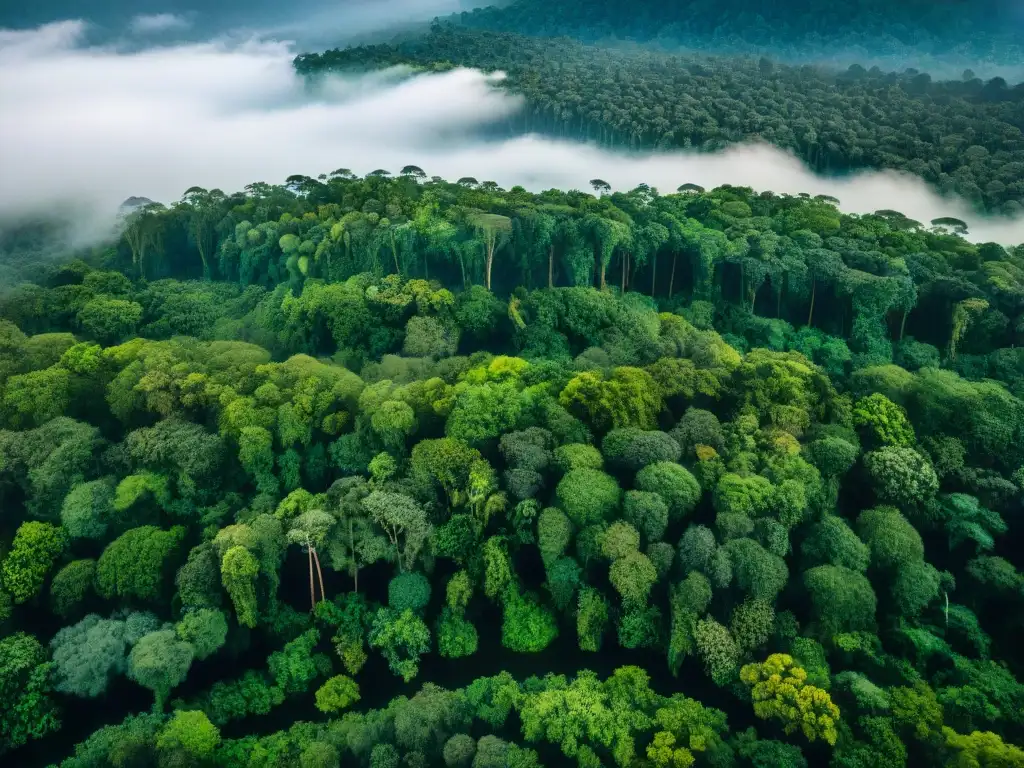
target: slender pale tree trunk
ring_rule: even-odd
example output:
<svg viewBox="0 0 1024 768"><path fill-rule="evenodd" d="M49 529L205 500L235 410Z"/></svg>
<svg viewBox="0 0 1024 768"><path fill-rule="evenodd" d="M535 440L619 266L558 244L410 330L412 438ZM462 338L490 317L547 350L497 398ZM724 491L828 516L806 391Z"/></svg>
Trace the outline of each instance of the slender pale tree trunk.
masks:
<svg viewBox="0 0 1024 768"><path fill-rule="evenodd" d="M395 238L393 232L390 235L390 241L392 254L395 267L395 273L401 276L401 270L399 265L397 243L396 245Z"/></svg>
<svg viewBox="0 0 1024 768"><path fill-rule="evenodd" d="M197 237L197 246L201 259L203 267L203 280L210 280L210 273L207 258L204 252L204 249Z"/></svg>
<svg viewBox="0 0 1024 768"><path fill-rule="evenodd" d="M384 527L389 539L395 548L396 560L398 561L400 573L404 571L403 563L400 548L399 550L398 539L399 533L397 529Z"/></svg>
<svg viewBox="0 0 1024 768"><path fill-rule="evenodd" d="M489 238L487 244L486 271L485 279L487 291L491 291L491 280L493 259L495 247L495 240Z"/></svg>
<svg viewBox="0 0 1024 768"><path fill-rule="evenodd" d="M674 275L675 277L677 259L678 255L674 253L673 256L672 266L670 276L670 280L668 290L668 298L671 299L673 294L674 280Z"/></svg>
<svg viewBox="0 0 1024 768"><path fill-rule="evenodd" d="M321 600L326 600L325 590L322 576L322 572L317 553L315 549L312 549L312 553L316 568L321 594Z"/></svg>
<svg viewBox="0 0 1024 768"><path fill-rule="evenodd" d="M555 249L553 244L549 246L548 261L548 287L549 289L553 288L553 271L554 251Z"/></svg>
<svg viewBox="0 0 1024 768"><path fill-rule="evenodd" d="M813 321L813 315L815 303L816 289L816 281L812 279L812 293L809 312L807 324L809 326L811 326Z"/></svg>
<svg viewBox="0 0 1024 768"><path fill-rule="evenodd" d="M313 560L312 549L307 540L307 552L309 564L309 581L311 600L311 612L315 610L315 606L316 602L315 595L313 573Z"/></svg>

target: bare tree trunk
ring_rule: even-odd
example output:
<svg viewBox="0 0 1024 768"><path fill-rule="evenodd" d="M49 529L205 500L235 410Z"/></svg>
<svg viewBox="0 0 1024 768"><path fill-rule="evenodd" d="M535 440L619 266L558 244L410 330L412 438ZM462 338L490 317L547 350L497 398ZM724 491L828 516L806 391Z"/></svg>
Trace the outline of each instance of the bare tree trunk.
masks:
<svg viewBox="0 0 1024 768"><path fill-rule="evenodd" d="M318 555L315 549L312 549L312 554L316 567L319 584L321 591L321 600L326 600L326 596L324 586L321 567L319 562Z"/></svg>
<svg viewBox="0 0 1024 768"><path fill-rule="evenodd" d="M203 280L210 280L210 273L207 258L203 247L200 243L199 237L197 235L197 247L203 266Z"/></svg>
<svg viewBox="0 0 1024 768"><path fill-rule="evenodd" d="M904 334L905 326L909 312L908 310L905 310L902 316L900 328L898 341L902 341Z"/></svg>
<svg viewBox="0 0 1024 768"><path fill-rule="evenodd" d="M486 287L489 292L491 289L491 279L494 248L493 243L488 243L488 249L486 263Z"/></svg>
<svg viewBox="0 0 1024 768"><path fill-rule="evenodd" d="M314 586L313 573L313 562L312 549L307 540L307 551L309 563L309 580L311 599L311 613L315 608L315 603L316 605Z"/></svg>
<svg viewBox="0 0 1024 768"><path fill-rule="evenodd" d="M399 265L398 254L398 249L397 249L393 232L390 235L390 239L391 249L395 266L395 273L401 276L401 270Z"/></svg>
<svg viewBox="0 0 1024 768"><path fill-rule="evenodd" d="M548 287L549 289L553 288L553 270L554 250L554 246L553 244L549 246L548 263Z"/></svg>
<svg viewBox="0 0 1024 768"><path fill-rule="evenodd" d="M652 259L651 263L652 267L651 286L651 297L654 298L656 291L657 263L657 254L656 252L652 255Z"/></svg>
<svg viewBox="0 0 1024 768"><path fill-rule="evenodd" d="M812 279L812 293L809 312L807 324L808 326L812 326L814 307L815 303L816 289L816 281Z"/></svg>
<svg viewBox="0 0 1024 768"><path fill-rule="evenodd" d="M621 293L625 294L626 290L626 276L627 272L626 259L626 255L623 255L621 262Z"/></svg>
<svg viewBox="0 0 1024 768"><path fill-rule="evenodd" d="M400 573L404 571L401 554L398 544L398 530L392 531L391 529L385 528L389 538L395 549L396 559L399 565Z"/></svg>
<svg viewBox="0 0 1024 768"><path fill-rule="evenodd" d="M673 252L673 258L671 271L670 276L670 281L668 291L668 298L671 299L673 292L674 282L674 278L676 270L677 259L678 255Z"/></svg>

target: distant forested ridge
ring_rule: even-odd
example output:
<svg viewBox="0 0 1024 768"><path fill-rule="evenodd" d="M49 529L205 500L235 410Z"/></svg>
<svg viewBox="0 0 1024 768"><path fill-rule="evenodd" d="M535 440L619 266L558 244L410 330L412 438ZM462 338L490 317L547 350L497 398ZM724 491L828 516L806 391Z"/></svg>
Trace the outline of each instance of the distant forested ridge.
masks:
<svg viewBox="0 0 1024 768"><path fill-rule="evenodd" d="M359 178L345 169L227 192L192 187L174 204L148 203L129 212L117 239L56 258L41 223L0 241L10 274L31 278L0 293L0 759L9 765L312 768L541 768L797 768L1024 767L1023 562L1019 529L1024 490L1024 249L968 243L955 219L916 223L894 211L847 216L832 199L686 184L666 195L653 189L529 192L467 177L451 183L412 165Z"/></svg>
<svg viewBox="0 0 1024 768"><path fill-rule="evenodd" d="M860 51L867 55L936 55L1012 64L1020 63L1020 30L1024 22L1019 6L1006 0L902 0L895 2L872 0L699 0L692 2L663 2L656 0L520 0L503 7L488 7L461 14L460 21L469 26L497 31L550 37L569 36L588 42L609 39L623 39L747 54L758 52L798 57L830 55L840 51Z"/></svg>
<svg viewBox="0 0 1024 768"><path fill-rule="evenodd" d="M429 34L393 44L349 48L296 57L296 70L305 75L406 64L435 69L454 65L505 71L509 76L502 86L527 97L527 108L507 126L509 131L538 131L619 149L690 148L709 152L730 144L759 139L793 151L818 173L840 173L859 168L893 168L920 176L942 193L956 193L980 208L1010 214L1024 213L1024 84L1012 87L999 77L985 82L970 75L958 81L935 81L926 73L910 71L899 74L853 66L841 73L811 66L789 67L766 60L673 55L642 49L603 48L563 39L530 38L437 24Z"/></svg>

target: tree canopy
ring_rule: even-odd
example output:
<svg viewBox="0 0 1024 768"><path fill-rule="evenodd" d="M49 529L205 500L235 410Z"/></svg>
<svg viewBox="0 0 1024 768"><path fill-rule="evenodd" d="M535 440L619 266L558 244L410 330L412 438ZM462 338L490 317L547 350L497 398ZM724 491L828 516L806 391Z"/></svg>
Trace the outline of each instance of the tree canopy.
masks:
<svg viewBox="0 0 1024 768"><path fill-rule="evenodd" d="M163 236L147 246L142 273L128 234L0 295L0 754L20 766L38 747L64 768L98 765L540 765L543 758L590 766L1016 765L1024 733L1019 645L1023 583L1015 531L1024 481L1024 381L1015 343L1024 306L1008 285L1024 254L875 215L847 216L833 202L736 188L543 193L427 178L408 168L398 176L338 174L209 198L219 223L189 241L177 228L197 225L177 208L147 212ZM112 296L141 306L138 323L115 333L67 309ZM61 741L61 724L96 723L77 745ZM376 241L384 215L407 232ZM470 219L479 210L511 221Z"/></svg>

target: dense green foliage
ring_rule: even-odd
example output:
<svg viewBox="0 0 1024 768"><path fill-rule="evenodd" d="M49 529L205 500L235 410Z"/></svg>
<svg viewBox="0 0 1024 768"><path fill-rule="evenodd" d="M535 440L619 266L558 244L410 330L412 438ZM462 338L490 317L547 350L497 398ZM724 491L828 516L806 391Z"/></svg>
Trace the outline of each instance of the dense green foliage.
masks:
<svg viewBox="0 0 1024 768"><path fill-rule="evenodd" d="M1024 253L917 226L893 213L848 217L830 202L729 188L664 195L645 187L618 194L506 191L489 182L450 184L408 167L400 176L293 178L286 187L255 185L237 196L192 189L179 205L135 213L119 241L48 269L0 298L0 750L16 762L94 709L94 733L52 756L66 768L100 765L558 765L569 759L581 766L1023 765L1024 696L1018 650L1023 592L1015 528L1024 490L1024 369L1015 346L1024 305ZM139 307L98 325L95 307L114 301Z"/></svg>
<svg viewBox="0 0 1024 768"><path fill-rule="evenodd" d="M981 61L992 58L1010 62L1020 42L1010 30L1018 18L1013 4L992 0L978 0L969 4L956 2L933 3L926 0L904 0L896 5L879 0L792 0L783 3L766 0L726 0L722 2L661 3L654 0L604 0L597 2L574 0L547 3L537 0L518 0L461 14L461 21L471 26L549 36L567 35L588 40L615 38L745 53L757 51L783 52L792 57L828 57L845 54L865 56L945 54Z"/></svg>

